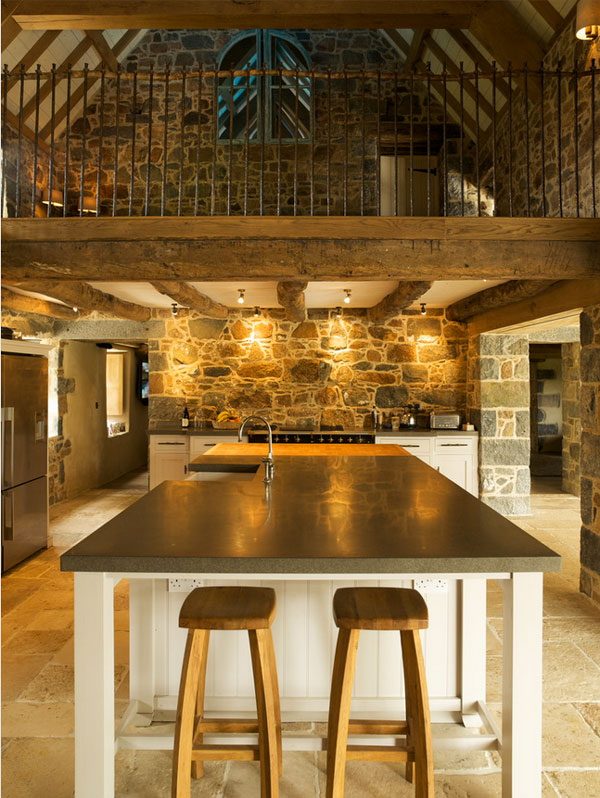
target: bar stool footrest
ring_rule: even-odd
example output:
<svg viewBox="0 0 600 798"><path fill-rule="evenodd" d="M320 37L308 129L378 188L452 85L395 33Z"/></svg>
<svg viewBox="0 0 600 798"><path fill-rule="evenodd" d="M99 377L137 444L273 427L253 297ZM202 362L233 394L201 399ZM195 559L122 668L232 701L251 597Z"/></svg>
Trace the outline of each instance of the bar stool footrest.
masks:
<svg viewBox="0 0 600 798"><path fill-rule="evenodd" d="M192 761L208 761L225 760L248 761L259 761L259 750L258 746L248 745L215 745L208 744L194 747L191 755Z"/></svg>
<svg viewBox="0 0 600 798"><path fill-rule="evenodd" d="M414 762L414 752L404 747L380 746L375 745L371 746L360 746L348 745L346 752L346 759L349 761L355 760L399 763Z"/></svg>
<svg viewBox="0 0 600 798"><path fill-rule="evenodd" d="M350 720L349 725L349 735L363 734L386 735L394 735L405 736L409 731L408 723L404 721L369 720Z"/></svg>
<svg viewBox="0 0 600 798"><path fill-rule="evenodd" d="M202 718L196 725L195 734L226 733L258 733L259 728L257 719L218 718Z"/></svg>

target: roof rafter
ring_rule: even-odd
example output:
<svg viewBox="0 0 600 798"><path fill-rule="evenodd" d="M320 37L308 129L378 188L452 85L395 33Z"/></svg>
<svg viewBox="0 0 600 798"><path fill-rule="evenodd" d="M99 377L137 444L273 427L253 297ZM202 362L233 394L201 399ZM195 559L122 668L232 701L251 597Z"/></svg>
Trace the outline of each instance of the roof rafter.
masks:
<svg viewBox="0 0 600 798"><path fill-rule="evenodd" d="M491 72L493 67L492 63L483 55L472 41L467 36L462 30L448 30L447 32L454 41L465 52L467 56L485 72ZM497 90L507 99L509 92L507 84L504 80L497 80Z"/></svg>
<svg viewBox="0 0 600 798"><path fill-rule="evenodd" d="M108 44L102 32L97 30L86 30L85 32L87 37L91 42L94 48L106 66L110 68L111 70L116 71L118 67L118 60Z"/></svg>
<svg viewBox="0 0 600 798"><path fill-rule="evenodd" d="M529 0L531 4L539 14L552 29L554 33L555 33L561 29L564 23L564 19L560 13L556 9L549 0Z"/></svg>
<svg viewBox="0 0 600 798"><path fill-rule="evenodd" d="M421 58L425 41L429 35L431 29L421 28L415 28L413 32L413 36L406 59L403 65L403 71L410 71Z"/></svg>

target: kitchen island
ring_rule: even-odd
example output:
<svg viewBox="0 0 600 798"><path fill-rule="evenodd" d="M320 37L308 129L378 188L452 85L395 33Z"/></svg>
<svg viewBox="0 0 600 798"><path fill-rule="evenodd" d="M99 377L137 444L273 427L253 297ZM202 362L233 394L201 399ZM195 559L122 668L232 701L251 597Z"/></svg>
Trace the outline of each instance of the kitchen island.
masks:
<svg viewBox="0 0 600 798"><path fill-rule="evenodd" d="M284 719L323 719L327 708L335 631L331 611L331 595L338 586L353 584L413 585L423 593L429 607L430 627L423 635L433 721L454 719L483 730L480 734L441 741L446 745L490 750L501 747L503 766L503 796L534 798L541 795L542 572L559 570L559 556L431 468L398 447L377 445L310 446L310 452L275 449L275 475L272 485L264 485L261 459L267 446L221 444L190 466L220 478L206 481L165 482L62 556L61 569L75 572L75 610L76 798L114 795L113 590L119 579L130 579L130 707L117 733L117 746L170 747L171 739L131 733L135 713L162 713L174 709L185 633L177 628L178 611L186 595L196 584L240 583L273 585L278 593L278 615L274 629ZM403 713L403 692L397 635L365 632L357 669L354 710L382 717ZM253 708L248 652L232 634L212 645L207 694L209 710L239 714ZM504 592L503 733L498 732L485 706L486 586L487 579L502 579ZM287 748L322 745L318 738L285 737Z"/></svg>

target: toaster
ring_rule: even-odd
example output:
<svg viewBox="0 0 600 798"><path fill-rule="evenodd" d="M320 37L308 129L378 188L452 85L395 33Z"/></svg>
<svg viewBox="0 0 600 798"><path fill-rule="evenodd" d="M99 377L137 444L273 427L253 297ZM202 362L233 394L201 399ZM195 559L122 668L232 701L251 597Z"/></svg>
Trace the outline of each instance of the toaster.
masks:
<svg viewBox="0 0 600 798"><path fill-rule="evenodd" d="M461 418L459 413L438 413L432 412L430 415L430 429L460 429Z"/></svg>

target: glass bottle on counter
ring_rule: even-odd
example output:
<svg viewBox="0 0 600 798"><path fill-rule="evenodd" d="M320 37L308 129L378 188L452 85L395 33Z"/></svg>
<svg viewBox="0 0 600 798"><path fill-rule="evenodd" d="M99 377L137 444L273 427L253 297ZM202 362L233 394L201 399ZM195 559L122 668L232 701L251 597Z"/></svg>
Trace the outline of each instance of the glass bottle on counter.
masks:
<svg viewBox="0 0 600 798"><path fill-rule="evenodd" d="M190 420L190 416L189 411L187 405L185 405L183 410L181 420L181 425L183 429L185 429L189 428Z"/></svg>

